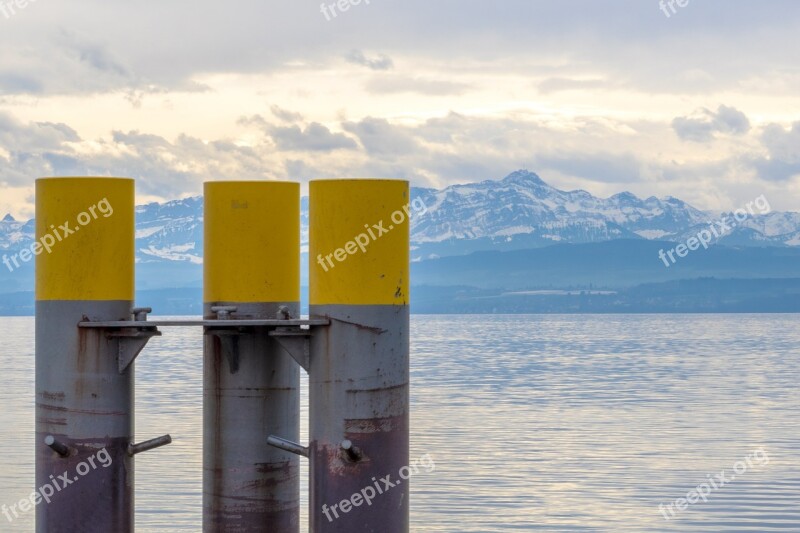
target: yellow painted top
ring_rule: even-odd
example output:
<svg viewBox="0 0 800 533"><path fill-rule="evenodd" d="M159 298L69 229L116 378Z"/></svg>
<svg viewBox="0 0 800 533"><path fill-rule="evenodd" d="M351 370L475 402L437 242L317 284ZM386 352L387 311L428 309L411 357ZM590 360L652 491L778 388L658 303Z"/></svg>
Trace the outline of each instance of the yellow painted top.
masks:
<svg viewBox="0 0 800 533"><path fill-rule="evenodd" d="M36 256L36 300L87 300L102 301L134 299L134 212L135 190L134 180L125 178L64 177L60 178L43 178L36 181L36 243L27 251Z"/></svg>
<svg viewBox="0 0 800 533"><path fill-rule="evenodd" d="M209 182L205 184L204 301L209 302L235 302L248 303L271 302L297 302L300 298L300 183L286 182L229 182Z"/></svg>
<svg viewBox="0 0 800 533"><path fill-rule="evenodd" d="M309 257L311 305L341 304L346 305L407 305L409 301L409 218L413 212L409 205L409 185L407 181L395 180L320 180L310 182L310 248Z"/></svg>

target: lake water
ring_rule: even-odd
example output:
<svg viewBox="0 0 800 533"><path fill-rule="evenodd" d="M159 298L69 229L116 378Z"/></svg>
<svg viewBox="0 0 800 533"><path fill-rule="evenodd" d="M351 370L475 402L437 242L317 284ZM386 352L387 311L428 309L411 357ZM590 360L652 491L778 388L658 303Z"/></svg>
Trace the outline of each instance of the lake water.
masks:
<svg viewBox="0 0 800 533"><path fill-rule="evenodd" d="M412 316L412 458L429 453L437 465L433 473L421 473L412 480L412 530L421 532L602 531L800 531L800 315L431 316ZM137 435L140 440L171 432L175 444L137 457L137 532L201 531L201 339L197 328L168 328L163 337L152 340L137 362ZM34 319L5 318L0 350L0 504L12 504L30 493L33 485L34 376ZM726 480L704 498L667 521L660 509L724 472ZM10 524L0 514L0 531L33 531L33 513Z"/></svg>

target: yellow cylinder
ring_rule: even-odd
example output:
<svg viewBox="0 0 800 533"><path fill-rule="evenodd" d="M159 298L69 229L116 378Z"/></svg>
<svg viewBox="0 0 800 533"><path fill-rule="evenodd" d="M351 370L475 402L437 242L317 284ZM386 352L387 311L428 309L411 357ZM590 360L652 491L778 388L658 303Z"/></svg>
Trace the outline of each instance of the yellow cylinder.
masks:
<svg viewBox="0 0 800 533"><path fill-rule="evenodd" d="M260 303L265 302L295 302L300 300L300 188L298 183L288 182L210 182L205 184L205 199L204 302Z"/></svg>
<svg viewBox="0 0 800 533"><path fill-rule="evenodd" d="M407 181L393 180L352 180L320 180L310 182L310 249L309 253L310 275L310 305L409 305L409 221L411 214L409 185Z"/></svg>
<svg viewBox="0 0 800 533"><path fill-rule="evenodd" d="M135 189L134 180L125 178L66 177L62 178L43 178L36 181L36 242L27 251L36 256L36 300L41 301L63 300L67 301L88 300L101 301L134 300L134 234L134 215Z"/></svg>

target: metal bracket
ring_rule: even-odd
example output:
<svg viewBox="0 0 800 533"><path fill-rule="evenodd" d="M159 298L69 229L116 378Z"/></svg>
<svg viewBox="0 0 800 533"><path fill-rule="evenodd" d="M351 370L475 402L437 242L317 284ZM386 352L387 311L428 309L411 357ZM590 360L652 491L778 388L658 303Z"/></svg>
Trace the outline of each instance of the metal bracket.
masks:
<svg viewBox="0 0 800 533"><path fill-rule="evenodd" d="M310 343L309 338L311 335L311 331L306 329L277 328L268 334L275 339L278 343L306 372L309 372L310 366Z"/></svg>
<svg viewBox="0 0 800 533"><path fill-rule="evenodd" d="M205 333L219 338L224 352L229 362L232 374L239 370L238 351L238 337L252 332L254 328L270 328L269 335L275 338L280 345L307 373L310 367L310 352L309 339L315 327L325 327L330 325L330 319L316 319L306 320L291 318L288 306L281 306L277 313L278 319L242 319L234 318L237 308L233 306L216 306L211 309L218 318L210 320L158 320L148 321L147 314L153 311L149 308L136 308L132 310L133 320L103 321L92 322L85 318L77 324L79 328L105 329L107 337L119 339L118 365L120 373L124 372L136 358L151 338L162 334L157 327L198 326L206 328Z"/></svg>
<svg viewBox="0 0 800 533"><path fill-rule="evenodd" d="M113 338L119 338L118 353L118 369L120 374L123 374L139 355L151 338L161 336L161 332L154 328L152 329L127 329L116 332L108 333L106 337Z"/></svg>
<svg viewBox="0 0 800 533"><path fill-rule="evenodd" d="M140 327L138 328L123 328L117 331L107 333L107 338L118 338L118 370L122 375L135 360L144 348L150 339L162 335L160 331L155 327ZM148 313L153 311L149 308L135 308L130 310L136 321L146 322Z"/></svg>
<svg viewBox="0 0 800 533"><path fill-rule="evenodd" d="M208 328L205 333L212 336L217 337L220 341L223 353L228 361L231 373L236 374L239 370L239 351L238 347L239 337L248 333L248 328L239 327L234 329L220 328Z"/></svg>

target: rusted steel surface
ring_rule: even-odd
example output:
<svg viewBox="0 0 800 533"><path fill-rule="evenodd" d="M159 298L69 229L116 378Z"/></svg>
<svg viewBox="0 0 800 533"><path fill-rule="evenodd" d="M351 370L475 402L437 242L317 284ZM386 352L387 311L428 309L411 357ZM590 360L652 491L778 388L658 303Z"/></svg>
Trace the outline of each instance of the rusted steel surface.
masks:
<svg viewBox="0 0 800 533"><path fill-rule="evenodd" d="M123 374L119 374L117 362L117 340L106 337L102 330L80 330L75 325L87 316L94 320L109 320L126 318L132 302L81 302L47 301L37 303L36 344L36 489L50 485L54 493L50 503L43 502L36 506L36 531L42 533L102 532L129 533L134 529L134 461L127 453L127 448L133 437L134 396L132 367ZM45 439L49 436L70 449L69 455L64 457L47 445ZM97 459L100 452L103 460Z"/></svg>
<svg viewBox="0 0 800 533"><path fill-rule="evenodd" d="M125 533L134 531L134 511L133 506L134 486L133 460L127 453L128 438L110 438L77 440L59 436L75 450L69 458L63 458L43 444L44 435L37 431L37 463L44 465L43 471L37 474L37 488L57 483L60 490L53 488L54 493L49 504L44 501L37 506L37 523L36 528L37 532L68 533L80 532L105 533L111 531ZM98 468L90 470L83 476L78 475L76 469L80 463L88 465L90 456ZM96 457L105 448L110 465L105 468ZM71 483L67 484L63 477L65 473Z"/></svg>
<svg viewBox="0 0 800 533"><path fill-rule="evenodd" d="M409 319L407 306L358 306L329 305L311 307L311 318L331 319L331 326L314 331L311 342L310 399L310 455L311 463L310 528L313 533L407 533L409 529L409 482L400 478L400 470L409 464ZM374 493L369 504L362 500ZM355 449L348 452L348 445Z"/></svg>
<svg viewBox="0 0 800 533"><path fill-rule="evenodd" d="M268 327L254 327L232 332L207 329L204 344L204 532L256 532L297 533L299 529L299 458L295 455L268 445L267 439L271 433L292 440L299 440L299 367L270 335ZM276 316L278 304L240 304L234 317L254 320ZM211 304L206 304L206 318L212 317ZM299 312L299 305L294 305L290 310L295 317Z"/></svg>

